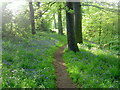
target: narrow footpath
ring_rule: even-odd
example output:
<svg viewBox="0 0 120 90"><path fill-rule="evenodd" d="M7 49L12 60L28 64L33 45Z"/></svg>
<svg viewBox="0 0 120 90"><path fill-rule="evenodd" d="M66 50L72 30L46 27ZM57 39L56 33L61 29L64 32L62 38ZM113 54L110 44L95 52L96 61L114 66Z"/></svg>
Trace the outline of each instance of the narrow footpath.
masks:
<svg viewBox="0 0 120 90"><path fill-rule="evenodd" d="M54 64L56 72L57 78L56 82L57 86L57 88L75 88L75 86L72 82L68 75L67 70L66 72L66 67L62 57L63 55L63 51L66 46L67 45L60 47L56 52L54 58L55 56L55 60Z"/></svg>

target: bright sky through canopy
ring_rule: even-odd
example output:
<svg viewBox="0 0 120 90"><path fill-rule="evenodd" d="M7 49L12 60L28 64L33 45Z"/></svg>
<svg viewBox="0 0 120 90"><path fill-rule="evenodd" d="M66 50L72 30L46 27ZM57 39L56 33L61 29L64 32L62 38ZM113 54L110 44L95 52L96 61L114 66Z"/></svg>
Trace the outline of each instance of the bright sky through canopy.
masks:
<svg viewBox="0 0 120 90"><path fill-rule="evenodd" d="M7 8L11 10L12 10L12 11L14 15L17 14L18 10L20 10L23 6L24 4L25 6L26 1L30 1L28 0L0 0L0 2L10 2L12 3L8 5ZM118 0L81 0L79 1L88 2L92 1L105 2L109 2L118 3ZM44 2L55 1L56 0L51 0L31 0L35 2L40 1ZM65 0L57 0L56 1L67 1ZM76 0L72 0L70 1L74 1ZM79 0L77 0L77 1L78 1Z"/></svg>
<svg viewBox="0 0 120 90"><path fill-rule="evenodd" d="M14 15L17 14L18 10L20 10L23 6L24 4L25 6L25 1L24 0L20 0L16 1L18 0L15 1L10 3L7 7L8 9L12 10L12 11Z"/></svg>

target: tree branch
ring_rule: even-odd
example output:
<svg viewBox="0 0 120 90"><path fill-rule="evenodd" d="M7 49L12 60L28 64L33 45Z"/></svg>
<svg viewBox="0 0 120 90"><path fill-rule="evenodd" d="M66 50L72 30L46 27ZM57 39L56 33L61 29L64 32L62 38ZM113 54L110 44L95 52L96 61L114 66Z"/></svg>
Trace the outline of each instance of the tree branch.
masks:
<svg viewBox="0 0 120 90"><path fill-rule="evenodd" d="M49 2L50 6L43 13L41 13L40 17L42 17L42 15L44 15L46 13L53 4L57 2L53 2L53 3ZM50 3L51 3L51 4Z"/></svg>
<svg viewBox="0 0 120 90"><path fill-rule="evenodd" d="M113 9L102 7L95 5L93 5L85 4L83 2L82 6L91 6L101 9L112 12L118 13L118 10L117 9Z"/></svg>

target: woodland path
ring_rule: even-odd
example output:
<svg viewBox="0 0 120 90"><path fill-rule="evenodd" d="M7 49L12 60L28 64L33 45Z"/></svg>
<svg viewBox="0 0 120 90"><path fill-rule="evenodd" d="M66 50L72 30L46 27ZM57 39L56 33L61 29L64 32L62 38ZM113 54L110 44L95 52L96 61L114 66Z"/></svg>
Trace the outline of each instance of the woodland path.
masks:
<svg viewBox="0 0 120 90"><path fill-rule="evenodd" d="M67 45L60 47L56 52L54 57L55 59L54 65L55 67L57 78L56 80L57 88L75 88L75 86L70 79L66 70L66 67L62 57L63 55L63 51L66 46Z"/></svg>

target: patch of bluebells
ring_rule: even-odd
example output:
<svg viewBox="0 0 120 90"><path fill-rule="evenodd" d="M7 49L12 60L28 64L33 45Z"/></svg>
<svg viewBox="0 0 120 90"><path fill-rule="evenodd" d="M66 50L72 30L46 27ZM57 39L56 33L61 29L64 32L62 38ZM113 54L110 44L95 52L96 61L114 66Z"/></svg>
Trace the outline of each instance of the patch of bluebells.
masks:
<svg viewBox="0 0 120 90"><path fill-rule="evenodd" d="M35 71L37 69L28 69L24 68L25 71Z"/></svg>
<svg viewBox="0 0 120 90"><path fill-rule="evenodd" d="M35 61L37 61L37 59L32 59Z"/></svg>
<svg viewBox="0 0 120 90"><path fill-rule="evenodd" d="M99 69L101 69L101 67L96 67Z"/></svg>
<svg viewBox="0 0 120 90"><path fill-rule="evenodd" d="M32 43L34 46L41 47L49 47L55 45L53 42L55 41L53 40L42 40L38 41L34 40L36 41L32 41Z"/></svg>
<svg viewBox="0 0 120 90"><path fill-rule="evenodd" d="M43 74L38 76L42 77L45 77L47 75Z"/></svg>
<svg viewBox="0 0 120 90"><path fill-rule="evenodd" d="M26 73L26 75L33 78L36 78L37 75L39 75L39 78L43 79L44 80L44 79L49 79L49 77L44 74L41 74L41 73L44 73L47 70L44 68L43 70L40 71L35 71L35 69L24 69ZM45 71L44 71L45 70ZM40 75L39 74L40 74Z"/></svg>
<svg viewBox="0 0 120 90"><path fill-rule="evenodd" d="M103 79L104 78L100 78L101 82Z"/></svg>
<svg viewBox="0 0 120 90"><path fill-rule="evenodd" d="M51 75L55 74L54 73L54 69L53 71L51 66L52 64L52 62L51 64L52 60L47 58L50 58L46 56L51 56L46 52L48 51L49 53L49 48L51 49L50 50L53 48L53 49L56 47L54 47L50 48L51 47L51 46L55 46L57 42L58 42L60 41L53 39L55 38L49 38L51 39L47 38L47 41L45 37L41 38L32 38L30 39L29 37L29 40L25 38L22 42L18 43L20 42L15 41L14 43L12 42L10 46L8 42L8 44L9 46L6 45L7 50L4 51L7 52L5 51L10 52L11 52L12 49L13 56L9 55L12 57L10 58L14 58L14 63L13 65L15 66L9 68L12 68L13 71L11 72L16 72L13 69L13 67L14 67L16 71L16 68L22 68L21 69L17 71L18 72L14 74L14 76L18 74L19 74L22 81L22 77L26 78L27 81L27 79L30 80L27 78L31 78L38 79L40 76L41 78L40 77L40 84L38 85L42 84L44 85L43 81L44 82L45 80L46 84L50 84L50 83L46 81L49 80L54 81L54 79L50 79L56 77ZM36 68L37 66L41 64L42 63L42 65L38 68ZM10 57L5 57L10 61L13 61L9 59L8 58ZM19 83L15 82L17 83L15 84L19 86ZM11 64L8 62L9 63L4 62L9 65ZM20 59L20 63L19 64L18 59ZM18 63L18 66L16 67L16 63ZM14 53L13 51L13 47L15 51L16 50ZM30 85L32 85L30 81L30 83L29 85L31 87ZM53 84L49 85L50 86L54 85ZM50 52L51 53L53 53L53 51ZM39 83L39 82L35 82L35 83ZM7 70L9 71L8 67ZM4 68L3 72L5 70ZM15 52L17 51L17 53ZM43 63L41 62L43 62L45 63ZM24 75L25 73L25 77ZM11 80L10 82L12 82ZM33 55L30 55L31 54ZM23 68L25 69L22 69ZM34 68L36 69L33 69ZM47 85L46 86L47 88Z"/></svg>
<svg viewBox="0 0 120 90"><path fill-rule="evenodd" d="M5 60L2 62L7 65L11 65L13 64Z"/></svg>
<svg viewBox="0 0 120 90"><path fill-rule="evenodd" d="M27 76L31 76L34 77L35 76L37 72L36 73L35 69L24 69L26 73Z"/></svg>
<svg viewBox="0 0 120 90"><path fill-rule="evenodd" d="M97 86L97 83L99 88L99 83L103 83L102 82L104 83L104 80L106 83L105 79L108 77L109 79L109 81L111 81L111 77L108 76L112 76L111 75L111 73L106 71L109 69L109 68L106 67L111 67L111 64L108 64L109 60L109 56L106 56L102 54L96 55L93 53L87 52L87 53L83 51L81 51L78 53L78 57L77 57L79 61L79 57L80 59L81 57L80 61L85 62L86 62L86 60L88 59L87 63L88 61L89 63L87 64L95 64L95 65L93 69L92 67L92 72L89 72L89 74L94 78L92 79L96 84ZM69 62L70 65L74 65L74 63L76 59L76 58L71 57L75 55L74 54L70 56L69 57L67 53L65 58L67 62L67 65ZM81 82L84 81L85 77L88 77L89 82L91 80L91 76L89 79L88 75L87 75L83 77L81 74L79 78L84 78L82 79L81 80ZM73 78L78 78L74 76L74 74L71 74L72 79ZM115 82L111 82L111 84L113 88L118 86L112 85L112 83L115 84L113 83ZM114 61L114 57L112 60L111 58L111 63L113 59ZM87 69L84 71L89 70L91 69L88 69L84 68ZM98 60L100 60L99 64L98 62ZM92 62L89 62L89 61L90 60ZM92 85L88 86L91 87L91 86ZM98 64L96 65L97 62ZM79 63L81 62L77 62ZM113 65L115 65L114 63ZM78 67L80 67L79 65ZM107 70L105 69L107 68ZM99 77L99 81L98 79ZM86 66L87 68L87 65ZM119 83L120 85L120 82ZM106 86L107 88L107 85Z"/></svg>
<svg viewBox="0 0 120 90"><path fill-rule="evenodd" d="M78 60L78 58L76 57L74 57L73 60Z"/></svg>
<svg viewBox="0 0 120 90"><path fill-rule="evenodd" d="M49 79L49 77L46 77L46 79Z"/></svg>
<svg viewBox="0 0 120 90"><path fill-rule="evenodd" d="M32 76L30 72L26 72L27 76Z"/></svg>

